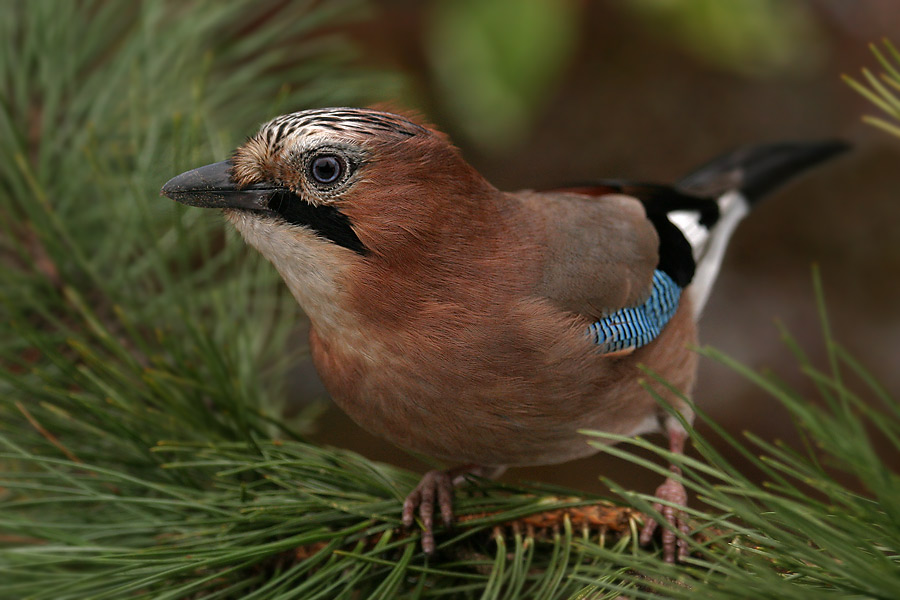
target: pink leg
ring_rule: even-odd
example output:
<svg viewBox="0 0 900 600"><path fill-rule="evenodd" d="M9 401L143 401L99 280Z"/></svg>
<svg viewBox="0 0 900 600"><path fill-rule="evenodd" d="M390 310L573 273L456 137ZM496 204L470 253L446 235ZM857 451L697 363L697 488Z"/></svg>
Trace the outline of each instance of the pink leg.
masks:
<svg viewBox="0 0 900 600"><path fill-rule="evenodd" d="M677 560L682 561L688 557L688 545L685 540L677 538L674 532L668 528L663 528L662 537L663 557L666 562L675 563L677 546ZM682 506L687 506L687 492L681 483L670 477L665 480L663 484L658 487L655 494L659 499ZM670 416L666 422L670 451L682 455L687 437L687 433L678 421ZM690 532L683 511L674 506L667 506L658 502L653 505L654 510L660 512L665 520L686 535ZM644 526L640 535L640 544L645 545L650 542L658 526L657 520L651 519ZM679 467L671 464L670 471L676 475L682 475Z"/></svg>
<svg viewBox="0 0 900 600"><path fill-rule="evenodd" d="M411 527L414 521L416 507L423 524L422 548L425 553L431 555L435 552L434 527L434 513L435 503L439 507L443 523L447 527L451 526L454 520L453 509L454 487L464 482L466 475L471 474L492 479L498 477L505 471L505 467L486 467L475 465L467 465L443 471L433 470L426 473L417 486L405 499L402 510L402 522L405 527Z"/></svg>

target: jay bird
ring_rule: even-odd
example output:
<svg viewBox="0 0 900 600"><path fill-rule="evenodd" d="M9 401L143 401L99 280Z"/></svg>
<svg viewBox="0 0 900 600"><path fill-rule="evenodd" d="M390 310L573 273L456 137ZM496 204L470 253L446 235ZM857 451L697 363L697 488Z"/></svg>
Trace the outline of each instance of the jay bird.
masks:
<svg viewBox="0 0 900 600"><path fill-rule="evenodd" d="M246 241L271 261L310 320L311 358L333 400L361 426L408 450L465 466L427 473L403 504L402 521L410 527L417 512L423 524L422 548L432 554L435 504L447 525L451 524L453 487L469 473L495 477L507 467L561 463L597 452L577 430L594 429L628 436L663 431L673 452L682 453L687 435L679 420L665 412L644 386L642 364L689 397L695 379L697 320L709 295L731 233L757 200L800 172L846 149L842 142L780 143L743 148L714 160L671 186L607 180L576 188L508 193L495 188L467 163L445 135L414 117L369 109L333 108L296 112L270 120L228 160L188 171L165 183L161 194L190 206L220 208ZM684 506L688 495L676 478L668 478L655 494L668 503ZM664 559L685 558L688 546L668 528L663 531ZM657 391L690 423L693 412L678 396L660 387ZM667 521L687 533L682 513L669 505L656 505ZM657 522L650 520L641 533L642 542L649 542Z"/></svg>

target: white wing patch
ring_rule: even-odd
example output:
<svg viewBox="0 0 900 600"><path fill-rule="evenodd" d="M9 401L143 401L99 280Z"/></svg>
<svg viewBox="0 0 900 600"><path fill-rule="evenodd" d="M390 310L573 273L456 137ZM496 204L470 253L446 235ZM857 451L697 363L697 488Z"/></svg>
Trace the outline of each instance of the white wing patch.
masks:
<svg viewBox="0 0 900 600"><path fill-rule="evenodd" d="M699 222L699 214L689 211L675 211L669 214L671 221L682 231L692 247L696 265L695 275L690 286L695 318L699 317L707 301L720 268L729 240L738 224L749 213L749 206L744 196L737 191L730 191L717 198L721 216L710 231Z"/></svg>
<svg viewBox="0 0 900 600"><path fill-rule="evenodd" d="M678 210L667 213L669 219L683 234L693 249L693 253L695 261L699 258L698 251L705 246L710 234L709 230L703 225L700 224L700 215L698 211Z"/></svg>

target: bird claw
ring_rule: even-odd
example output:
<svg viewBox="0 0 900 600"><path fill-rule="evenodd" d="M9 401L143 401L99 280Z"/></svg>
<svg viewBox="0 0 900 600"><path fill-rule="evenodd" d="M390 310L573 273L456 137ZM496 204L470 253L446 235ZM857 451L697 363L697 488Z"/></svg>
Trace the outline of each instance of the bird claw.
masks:
<svg viewBox="0 0 900 600"><path fill-rule="evenodd" d="M453 473L445 471L432 470L426 473L415 489L408 495L403 504L402 513L402 524L408 528L413 525L416 508L424 526L421 540L422 548L426 554L431 555L435 553L434 524L434 510L436 501L441 513L443 524L449 527L453 522L453 500L454 488Z"/></svg>
<svg viewBox="0 0 900 600"><path fill-rule="evenodd" d="M661 514L664 520L682 533L685 537L677 537L673 528L662 528L662 541L663 557L666 563L674 563L676 559L676 547L678 562L684 561L688 557L689 551L687 537L690 531L684 512L679 507L687 506L687 493L682 483L668 477L664 483L657 488L655 496L661 500L672 503L679 506L665 505L659 502L653 504L653 509ZM640 545L646 545L651 541L659 524L656 519L649 518L640 534ZM676 467L672 467L673 472L678 472Z"/></svg>

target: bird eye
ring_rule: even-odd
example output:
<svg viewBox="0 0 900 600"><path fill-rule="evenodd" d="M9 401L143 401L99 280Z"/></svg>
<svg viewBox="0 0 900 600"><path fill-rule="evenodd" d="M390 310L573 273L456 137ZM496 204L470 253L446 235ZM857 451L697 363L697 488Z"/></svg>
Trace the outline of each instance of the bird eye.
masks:
<svg viewBox="0 0 900 600"><path fill-rule="evenodd" d="M314 158L311 163L310 170L313 179L317 182L323 184L327 184L334 183L342 175L343 165L340 159L333 155L321 155Z"/></svg>

